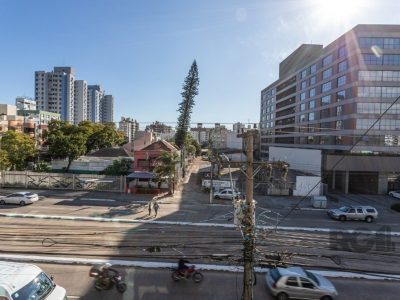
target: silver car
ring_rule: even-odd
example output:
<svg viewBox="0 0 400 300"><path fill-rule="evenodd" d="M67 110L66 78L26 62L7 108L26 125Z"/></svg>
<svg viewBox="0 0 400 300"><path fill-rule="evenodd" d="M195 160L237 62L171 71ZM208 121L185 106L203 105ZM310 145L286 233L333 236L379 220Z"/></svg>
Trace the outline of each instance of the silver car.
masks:
<svg viewBox="0 0 400 300"><path fill-rule="evenodd" d="M214 196L215 199L225 199L232 200L235 198L240 197L241 193L237 191L233 191L232 189L228 188L215 193Z"/></svg>
<svg viewBox="0 0 400 300"><path fill-rule="evenodd" d="M4 205L5 204L18 204L22 206L27 205L25 204L30 204L39 200L39 196L37 194L29 192L18 192L2 197L0 197L0 204Z"/></svg>
<svg viewBox="0 0 400 300"><path fill-rule="evenodd" d="M270 269L266 275L266 282L272 295L276 297L279 300L286 300L291 298L298 299L307 299L330 300L337 299L338 293L333 285L329 280L322 276L303 269L300 267L291 267L287 268L276 268Z"/></svg>
<svg viewBox="0 0 400 300"><path fill-rule="evenodd" d="M343 207L336 209L331 209L327 212L330 217L341 221L352 220L360 220L365 221L369 223L374 221L374 220L378 218L378 213L376 209L371 206L343 206Z"/></svg>

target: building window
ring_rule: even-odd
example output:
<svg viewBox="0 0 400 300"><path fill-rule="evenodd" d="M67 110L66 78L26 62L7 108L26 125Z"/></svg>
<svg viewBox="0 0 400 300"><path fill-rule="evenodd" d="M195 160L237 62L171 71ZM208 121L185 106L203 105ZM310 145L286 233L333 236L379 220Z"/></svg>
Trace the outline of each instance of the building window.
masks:
<svg viewBox="0 0 400 300"><path fill-rule="evenodd" d="M362 37L359 40L359 44L360 48L370 48L373 46L377 46L381 48L385 47L384 46L384 39L382 38L363 37Z"/></svg>
<svg viewBox="0 0 400 300"><path fill-rule="evenodd" d="M342 76L337 79L337 86L339 87L345 84L346 84L346 75Z"/></svg>
<svg viewBox="0 0 400 300"><path fill-rule="evenodd" d="M383 71L382 74L382 80L385 81L400 81L400 71ZM381 71L376 71L379 72Z"/></svg>
<svg viewBox="0 0 400 300"><path fill-rule="evenodd" d="M315 64L314 64L310 66L310 74L311 74L315 73L317 69L317 65Z"/></svg>
<svg viewBox="0 0 400 300"><path fill-rule="evenodd" d="M305 114L301 114L300 117L300 122L305 122L306 119Z"/></svg>
<svg viewBox="0 0 400 300"><path fill-rule="evenodd" d="M400 39L398 38L385 38L384 41L384 48L391 49L400 49Z"/></svg>
<svg viewBox="0 0 400 300"><path fill-rule="evenodd" d="M315 113L314 112L310 112L308 118L309 121L313 121L315 118Z"/></svg>
<svg viewBox="0 0 400 300"><path fill-rule="evenodd" d="M315 88L311 88L313 89L310 89L309 94L310 97L314 97L315 95Z"/></svg>
<svg viewBox="0 0 400 300"><path fill-rule="evenodd" d="M325 69L327 70L323 71L322 75L322 79L326 79L330 77L331 77L332 73L332 68L328 68L330 69Z"/></svg>
<svg viewBox="0 0 400 300"><path fill-rule="evenodd" d="M301 84L301 89L305 89L306 87L306 81L302 81Z"/></svg>
<svg viewBox="0 0 400 300"><path fill-rule="evenodd" d="M321 105L326 105L331 103L331 95L327 95L321 98Z"/></svg>
<svg viewBox="0 0 400 300"><path fill-rule="evenodd" d="M300 73L300 78L303 79L307 76L307 72L308 71L304 70Z"/></svg>
<svg viewBox="0 0 400 300"><path fill-rule="evenodd" d="M382 88L380 87L358 87L357 92L358 97L381 97L382 93Z"/></svg>
<svg viewBox="0 0 400 300"><path fill-rule="evenodd" d="M322 65L325 66L326 66L332 63L333 59L333 57L331 53L330 55L326 56L322 61Z"/></svg>
<svg viewBox="0 0 400 300"><path fill-rule="evenodd" d="M342 115L343 111L343 106L337 106L336 109L336 115L338 116Z"/></svg>
<svg viewBox="0 0 400 300"><path fill-rule="evenodd" d="M338 51L338 56L339 58L343 58L347 56L347 50L345 46L343 46L339 48Z"/></svg>
<svg viewBox="0 0 400 300"><path fill-rule="evenodd" d="M336 100L338 101L342 101L346 99L346 90L342 90L342 91L337 92L336 96Z"/></svg>
<svg viewBox="0 0 400 300"><path fill-rule="evenodd" d="M394 98L399 96L400 94L400 87L382 87L382 97L387 98Z"/></svg>
<svg viewBox="0 0 400 300"><path fill-rule="evenodd" d="M312 76L310 79L310 86L315 84L316 82L316 76Z"/></svg>
<svg viewBox="0 0 400 300"><path fill-rule="evenodd" d="M309 103L309 109L311 109L315 108L315 100L311 100Z"/></svg>
<svg viewBox="0 0 400 300"><path fill-rule="evenodd" d="M347 62L347 60L343 61L338 64L338 72L342 72L346 71L348 67Z"/></svg>
<svg viewBox="0 0 400 300"><path fill-rule="evenodd" d="M336 121L336 129L343 129L343 124L341 120L337 120L339 121Z"/></svg>
<svg viewBox="0 0 400 300"><path fill-rule="evenodd" d="M386 65L400 65L400 55L396 55L395 54L391 55L384 55L383 58L383 64Z"/></svg>
<svg viewBox="0 0 400 300"><path fill-rule="evenodd" d="M368 81L381 81L382 79L382 71L359 71L358 74L358 78L359 80Z"/></svg>
<svg viewBox="0 0 400 300"><path fill-rule="evenodd" d="M326 92L330 90L331 90L332 86L331 88L331 82L326 82L326 83L322 85L322 92Z"/></svg>
<svg viewBox="0 0 400 300"><path fill-rule="evenodd" d="M305 109L305 103L302 103L300 106L300 111L304 111Z"/></svg>
<svg viewBox="0 0 400 300"><path fill-rule="evenodd" d="M363 54L363 60L365 64L370 65L382 65L383 59L382 61L382 56L380 57L375 56L377 55L371 54Z"/></svg>
<svg viewBox="0 0 400 300"><path fill-rule="evenodd" d="M306 98L306 93L304 92L300 94L300 101L304 101Z"/></svg>

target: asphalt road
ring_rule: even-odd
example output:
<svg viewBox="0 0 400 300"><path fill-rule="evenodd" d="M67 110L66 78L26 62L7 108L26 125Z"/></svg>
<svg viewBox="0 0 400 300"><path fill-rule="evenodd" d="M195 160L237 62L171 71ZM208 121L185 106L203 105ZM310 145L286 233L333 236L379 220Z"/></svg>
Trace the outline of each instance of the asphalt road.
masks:
<svg viewBox="0 0 400 300"><path fill-rule="evenodd" d="M39 265L46 273L54 275L56 283L66 288L69 299L97 300L102 299L156 300L167 299L181 300L185 299L198 300L210 299L221 300L240 299L242 290L242 274L223 272L203 272L204 278L203 283L197 284L191 281L172 282L169 270L161 269L120 268L125 278L128 288L124 295L119 294L114 290L98 292L93 287L93 279L88 276L90 266L41 264ZM358 300L371 299L378 300L395 299L400 292L400 285L396 282L349 279L331 279L339 293L339 300ZM254 299L274 299L268 292L263 274L257 274L257 284L254 288Z"/></svg>

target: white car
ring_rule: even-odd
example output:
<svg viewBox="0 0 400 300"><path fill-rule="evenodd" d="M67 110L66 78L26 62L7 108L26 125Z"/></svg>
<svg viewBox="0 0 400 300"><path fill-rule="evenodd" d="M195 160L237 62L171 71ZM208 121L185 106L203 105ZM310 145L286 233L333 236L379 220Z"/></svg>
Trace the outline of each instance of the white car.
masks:
<svg viewBox="0 0 400 300"><path fill-rule="evenodd" d="M6 196L0 197L0 203L1 205L8 204L18 204L22 206L27 205L25 204L30 204L39 200L39 196L36 194L29 192L17 192Z"/></svg>
<svg viewBox="0 0 400 300"><path fill-rule="evenodd" d="M389 192L389 195L396 198L400 198L400 190L396 191L393 191Z"/></svg>
<svg viewBox="0 0 400 300"><path fill-rule="evenodd" d="M224 199L233 200L233 198L240 197L240 192L236 191L232 191L232 189L228 188L229 189L224 189L215 193L214 196L215 199Z"/></svg>

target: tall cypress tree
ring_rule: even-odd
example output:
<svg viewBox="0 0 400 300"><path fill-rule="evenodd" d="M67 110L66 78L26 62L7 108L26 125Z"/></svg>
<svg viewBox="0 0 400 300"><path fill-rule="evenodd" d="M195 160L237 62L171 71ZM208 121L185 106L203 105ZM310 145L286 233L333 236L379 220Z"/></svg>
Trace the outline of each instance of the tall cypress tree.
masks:
<svg viewBox="0 0 400 300"><path fill-rule="evenodd" d="M182 148L184 144L187 132L189 128L190 124L190 118L194 104L195 104L194 99L195 96L198 95L198 89L199 83L198 70L196 60L194 60L192 64L188 74L184 82L181 94L182 98L182 101L179 105L178 111L180 114L178 118L178 122L177 131L175 138L175 142L178 147Z"/></svg>

